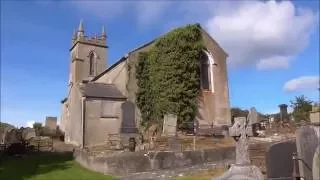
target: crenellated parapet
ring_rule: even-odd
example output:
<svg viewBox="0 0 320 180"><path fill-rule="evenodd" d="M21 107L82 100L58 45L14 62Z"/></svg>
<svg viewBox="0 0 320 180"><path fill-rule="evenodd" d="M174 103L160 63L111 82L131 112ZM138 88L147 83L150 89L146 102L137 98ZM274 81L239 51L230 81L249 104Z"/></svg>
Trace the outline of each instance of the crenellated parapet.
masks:
<svg viewBox="0 0 320 180"><path fill-rule="evenodd" d="M102 47L107 47L106 42L107 36L105 31L105 27L103 25L102 30L100 35L93 35L89 36L85 35L84 27L83 25L83 21L81 20L77 31L75 30L74 30L72 38L71 46L71 50L77 43L80 43L94 45Z"/></svg>

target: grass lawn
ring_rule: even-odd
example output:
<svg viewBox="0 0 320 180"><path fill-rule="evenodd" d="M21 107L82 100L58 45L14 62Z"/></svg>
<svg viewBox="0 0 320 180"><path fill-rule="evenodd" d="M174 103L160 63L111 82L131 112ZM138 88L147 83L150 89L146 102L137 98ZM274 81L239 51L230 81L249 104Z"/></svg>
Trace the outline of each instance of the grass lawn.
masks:
<svg viewBox="0 0 320 180"><path fill-rule="evenodd" d="M183 176L179 176L171 178L174 180L210 180L213 178L211 177L216 177L221 175L228 170L225 168L214 168L216 169L212 169L200 171L193 173L187 174Z"/></svg>
<svg viewBox="0 0 320 180"><path fill-rule="evenodd" d="M115 180L116 178L99 173L91 171L82 167L73 160L72 154L57 154L35 155L23 157L12 157L0 160L0 179L3 180Z"/></svg>

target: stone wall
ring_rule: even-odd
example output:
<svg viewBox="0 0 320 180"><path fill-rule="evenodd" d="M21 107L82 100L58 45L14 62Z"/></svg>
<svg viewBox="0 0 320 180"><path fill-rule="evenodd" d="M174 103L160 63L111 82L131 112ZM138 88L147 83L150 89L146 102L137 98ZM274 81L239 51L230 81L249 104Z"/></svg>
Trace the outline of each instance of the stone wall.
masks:
<svg viewBox="0 0 320 180"><path fill-rule="evenodd" d="M82 105L81 92L80 92L78 87L74 87L78 85L75 84L71 89L70 95L68 98L68 102L69 108L68 106L69 112L69 116L67 122L65 122L65 142L68 144L72 144L76 146L77 146L81 145L83 140L82 131L82 124L81 120L82 112L81 114Z"/></svg>
<svg viewBox="0 0 320 180"><path fill-rule="evenodd" d="M115 134L120 132L122 117L121 104L124 102L122 101L94 99L88 98L85 102L85 130L84 134L85 138L85 146L89 146L87 147L98 145L105 144L108 138L108 134Z"/></svg>
<svg viewBox="0 0 320 180"><path fill-rule="evenodd" d="M145 172L157 170L174 169L182 168L207 163L223 164L226 163L234 163L235 155L235 151L234 147L228 147L226 148L215 149L209 150L189 151L179 152L150 152L147 154L140 152L126 152L114 155L106 156L102 157L90 156L86 150L82 149L75 149L74 154L75 160L85 167L92 170L103 173L107 174L111 174L117 176L127 175L131 173Z"/></svg>

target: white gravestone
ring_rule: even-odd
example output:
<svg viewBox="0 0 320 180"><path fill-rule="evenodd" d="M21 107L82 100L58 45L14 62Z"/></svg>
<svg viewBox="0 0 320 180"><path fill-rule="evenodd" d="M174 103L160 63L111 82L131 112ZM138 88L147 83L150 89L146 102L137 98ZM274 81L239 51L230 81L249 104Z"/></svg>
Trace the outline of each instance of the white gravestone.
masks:
<svg viewBox="0 0 320 180"><path fill-rule="evenodd" d="M174 136L176 135L177 121L177 115L171 114L166 114L164 117L163 126L163 130L162 134L165 136Z"/></svg>

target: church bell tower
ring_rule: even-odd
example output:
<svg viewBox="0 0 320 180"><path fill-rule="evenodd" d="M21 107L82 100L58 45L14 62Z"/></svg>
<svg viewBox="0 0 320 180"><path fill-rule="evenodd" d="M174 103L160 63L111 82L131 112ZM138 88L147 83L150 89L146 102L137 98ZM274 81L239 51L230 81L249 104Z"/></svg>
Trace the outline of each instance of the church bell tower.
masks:
<svg viewBox="0 0 320 180"><path fill-rule="evenodd" d="M106 59L107 49L106 40L107 36L106 35L105 28L103 27L100 35L90 36L86 36L84 29L83 21L81 20L77 31L75 30L73 34L70 51L70 62L69 81L69 85L73 83L80 83L84 81L90 81L94 77L102 72L106 69Z"/></svg>

